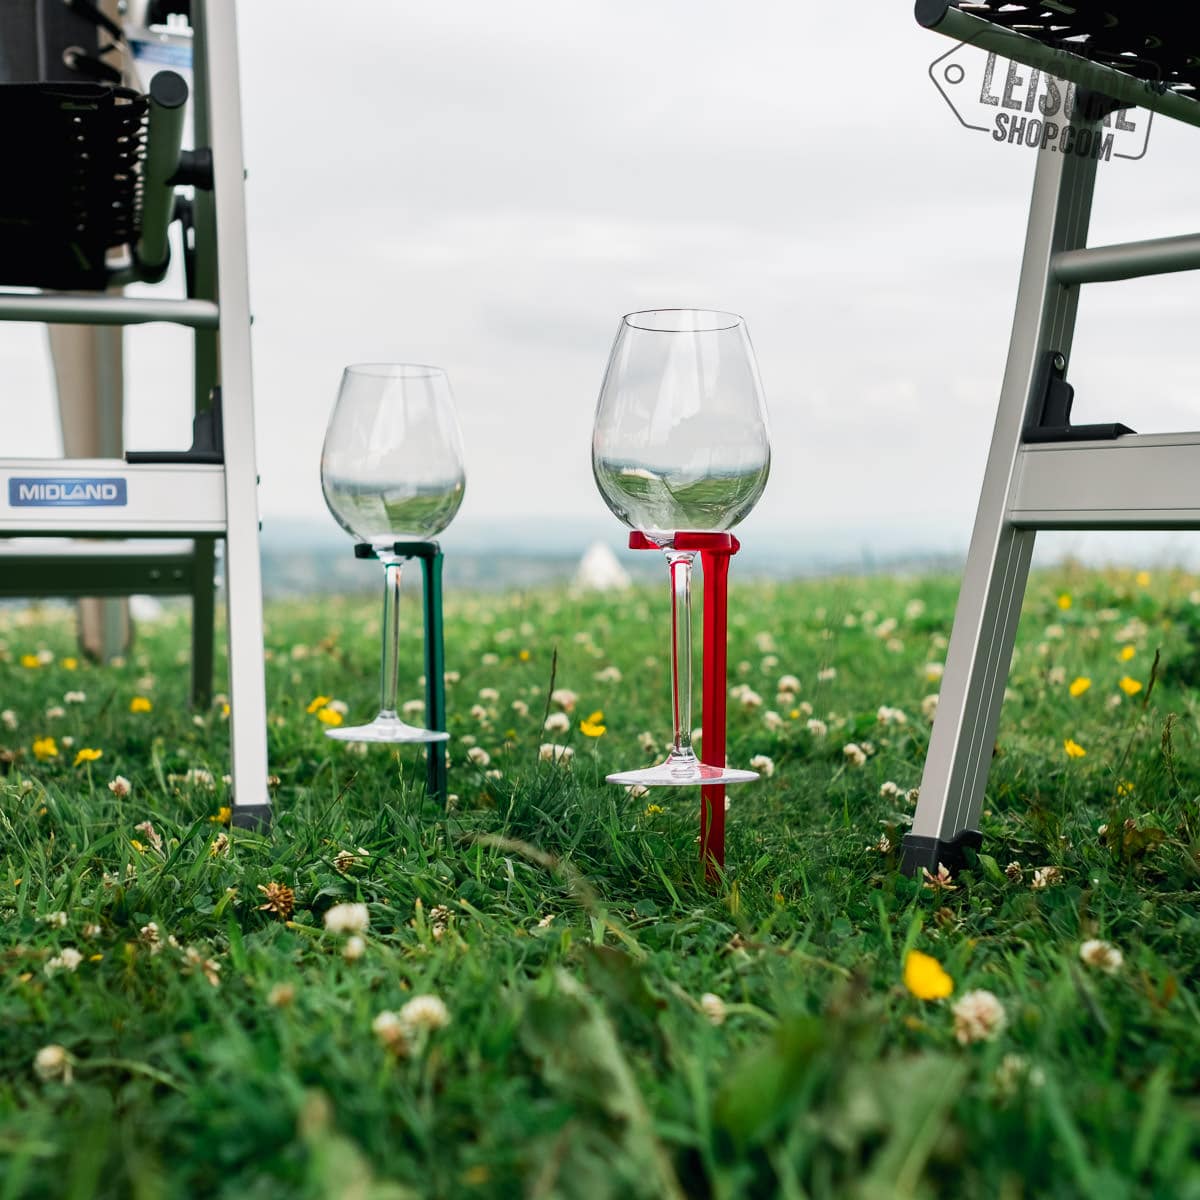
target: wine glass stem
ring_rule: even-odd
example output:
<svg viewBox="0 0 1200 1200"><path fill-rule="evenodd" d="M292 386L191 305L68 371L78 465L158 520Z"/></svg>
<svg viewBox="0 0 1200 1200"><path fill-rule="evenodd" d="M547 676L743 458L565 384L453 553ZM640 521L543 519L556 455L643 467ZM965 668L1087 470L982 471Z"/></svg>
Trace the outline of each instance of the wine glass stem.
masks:
<svg viewBox="0 0 1200 1200"><path fill-rule="evenodd" d="M674 755L691 756L692 655L690 585L694 553L667 550L672 592L672 694Z"/></svg>
<svg viewBox="0 0 1200 1200"><path fill-rule="evenodd" d="M382 649L382 675L381 716L395 717L397 706L399 661L399 607L401 580L401 560L385 560L385 574Z"/></svg>

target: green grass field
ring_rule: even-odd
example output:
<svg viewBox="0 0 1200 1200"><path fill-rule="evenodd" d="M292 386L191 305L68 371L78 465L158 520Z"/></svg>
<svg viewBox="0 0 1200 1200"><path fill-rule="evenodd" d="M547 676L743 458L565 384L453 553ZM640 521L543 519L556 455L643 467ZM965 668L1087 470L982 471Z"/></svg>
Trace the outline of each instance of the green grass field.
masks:
<svg viewBox="0 0 1200 1200"><path fill-rule="evenodd" d="M325 723L369 717L376 703L378 610L373 600L281 604L268 611L268 688L275 825L266 836L226 827L227 709L187 710L186 619L143 627L127 663L99 669L77 662L65 610L0 612L0 1197L306 1197L357 1200L409 1197L1004 1197L1200 1197L1200 760L1197 756L1200 584L1194 577L1063 571L1034 578L1025 609L989 786L983 856L939 887L898 876L896 846L912 813L958 581L885 578L732 588L730 762L767 756L773 773L730 793L728 877L709 889L696 863L696 794L633 796L602 782L605 771L652 762L667 741L666 586L612 600L556 592L448 600L452 803L446 813L424 798L421 751L347 747L324 738ZM418 633L408 629L404 697L420 700Z"/></svg>

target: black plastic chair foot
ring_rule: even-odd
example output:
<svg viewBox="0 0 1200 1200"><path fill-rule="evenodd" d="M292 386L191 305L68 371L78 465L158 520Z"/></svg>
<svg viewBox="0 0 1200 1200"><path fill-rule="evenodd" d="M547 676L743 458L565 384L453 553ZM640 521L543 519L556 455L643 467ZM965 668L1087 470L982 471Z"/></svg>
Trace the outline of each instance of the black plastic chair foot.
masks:
<svg viewBox="0 0 1200 1200"><path fill-rule="evenodd" d="M935 873L940 862L953 872L967 865L965 850L969 848L977 853L982 847L982 833L972 830L964 830L952 839L919 836L911 834L905 836L902 843L901 872L911 876L919 875L923 868Z"/></svg>
<svg viewBox="0 0 1200 1200"><path fill-rule="evenodd" d="M235 803L232 808L231 823L233 827L258 831L265 831L270 829L272 822L273 807L269 804L253 804L239 805Z"/></svg>

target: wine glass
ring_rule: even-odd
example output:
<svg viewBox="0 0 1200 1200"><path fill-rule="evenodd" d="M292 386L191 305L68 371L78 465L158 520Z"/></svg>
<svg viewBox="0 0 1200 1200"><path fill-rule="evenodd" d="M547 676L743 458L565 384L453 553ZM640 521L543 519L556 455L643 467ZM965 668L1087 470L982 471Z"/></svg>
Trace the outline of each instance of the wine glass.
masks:
<svg viewBox="0 0 1200 1200"><path fill-rule="evenodd" d="M596 410L592 449L593 472L604 501L620 520L662 548L668 560L673 600L671 624L673 744L666 761L651 768L608 775L610 783L650 786L712 785L751 781L758 773L700 762L691 744L691 644L690 581L694 552L675 549L675 535L682 531L719 532L731 529L752 509L764 490L771 461L764 397L744 319L729 312L664 308L623 316L611 353Z"/></svg>
<svg viewBox="0 0 1200 1200"><path fill-rule="evenodd" d="M385 569L382 659L382 695L380 712L369 724L326 729L327 736L340 740L370 742L435 742L448 740L448 733L422 729L404 722L397 713L399 609L402 558L394 554L394 542L428 540L445 529L461 506L465 485L462 445L448 378L441 368L417 364L358 364L345 368L324 441L321 459L321 479L325 502L337 522L359 542L370 543Z"/></svg>

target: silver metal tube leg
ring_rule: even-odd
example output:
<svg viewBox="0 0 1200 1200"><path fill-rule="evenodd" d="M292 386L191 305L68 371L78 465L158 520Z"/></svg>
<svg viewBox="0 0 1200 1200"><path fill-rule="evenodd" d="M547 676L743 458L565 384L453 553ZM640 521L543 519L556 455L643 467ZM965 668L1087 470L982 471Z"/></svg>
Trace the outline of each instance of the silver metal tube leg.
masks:
<svg viewBox="0 0 1200 1200"><path fill-rule="evenodd" d="M978 825L1035 535L1033 528L1016 528L1010 516L1024 425L1043 356L1054 349L1069 357L1079 289L1056 280L1052 265L1055 254L1085 244L1097 163L1091 159L1041 151L1038 158L1012 334L994 430L960 594L912 831L904 840L902 870L912 873L960 858L963 846L979 844ZM1078 115L1073 123L1082 128L1091 124Z"/></svg>

